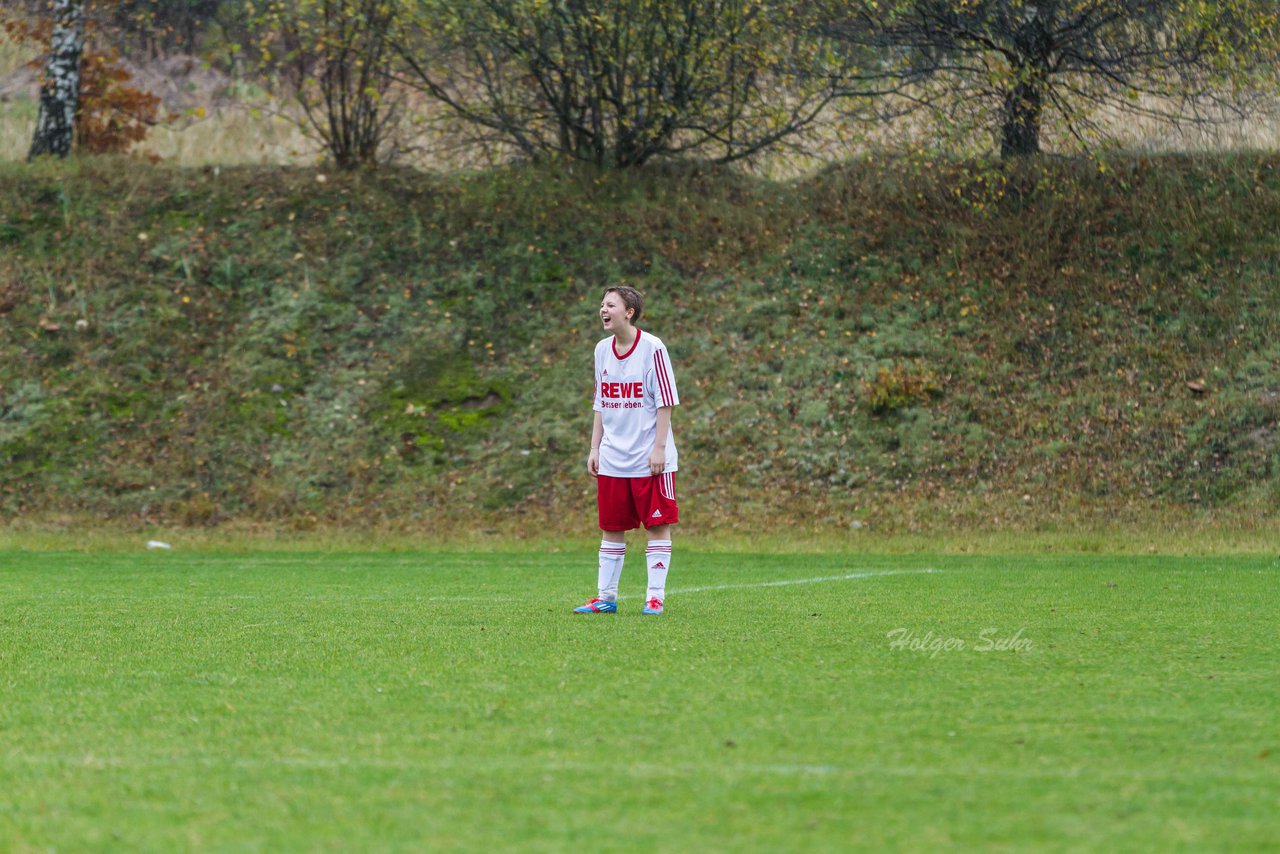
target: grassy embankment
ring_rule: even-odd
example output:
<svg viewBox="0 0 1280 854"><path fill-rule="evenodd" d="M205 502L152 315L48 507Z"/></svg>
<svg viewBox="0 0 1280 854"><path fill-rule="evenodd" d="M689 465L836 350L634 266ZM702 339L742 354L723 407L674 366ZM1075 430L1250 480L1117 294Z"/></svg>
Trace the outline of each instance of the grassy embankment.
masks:
<svg viewBox="0 0 1280 854"><path fill-rule="evenodd" d="M0 510L12 524L80 525L86 517L136 524L376 525L406 531L550 532L590 529L590 483L582 472L599 287L625 279L650 293L648 327L671 345L683 402L676 418L688 532L750 531L777 521L804 532L1155 530L1264 532L1275 497L1280 375L1280 294L1274 286L1280 247L1280 161L1268 156L1120 159L997 172L967 165L855 164L789 184L688 169L621 175L521 168L446 177L407 172L346 176L273 168L187 170L114 159L0 167Z"/></svg>

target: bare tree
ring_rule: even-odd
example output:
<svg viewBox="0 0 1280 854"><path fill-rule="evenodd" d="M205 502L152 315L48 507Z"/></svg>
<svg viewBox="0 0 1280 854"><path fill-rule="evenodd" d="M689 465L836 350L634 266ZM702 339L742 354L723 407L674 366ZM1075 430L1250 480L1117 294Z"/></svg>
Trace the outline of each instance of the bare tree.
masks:
<svg viewBox="0 0 1280 854"><path fill-rule="evenodd" d="M81 61L84 48L85 28L83 0L51 0L54 21L50 41L50 51L42 80L36 126L28 161L44 154L65 157L71 152L80 91Z"/></svg>
<svg viewBox="0 0 1280 854"><path fill-rule="evenodd" d="M1260 1L1232 0L1210 3L1163 0L863 0L828 4L830 14L822 31L852 49L879 56L878 74L916 82L915 95L921 105L944 110L969 105L995 117L993 130L1002 156L1030 155L1041 151L1043 130L1050 115L1082 144L1104 133L1095 118L1100 108L1175 122L1204 121L1206 104L1238 109L1236 86L1247 73L1266 68L1274 54L1274 17Z"/></svg>
<svg viewBox="0 0 1280 854"><path fill-rule="evenodd" d="M824 69L824 55L814 42L795 38L783 25L793 4L759 0L474 0L465 4L441 0L415 0L417 40L400 44L406 81L430 94L475 132L473 139L533 158L561 156L609 167L637 166L655 158L688 154L725 162L747 158L809 130L835 94ZM433 54L423 53L426 43L442 49Z"/></svg>
<svg viewBox="0 0 1280 854"><path fill-rule="evenodd" d="M387 153L387 147L400 117L400 104L391 91L394 54L390 43L402 12L399 0L271 0L249 21L258 36L254 46L265 68L281 75L302 111L302 129L318 137L341 170L376 165Z"/></svg>

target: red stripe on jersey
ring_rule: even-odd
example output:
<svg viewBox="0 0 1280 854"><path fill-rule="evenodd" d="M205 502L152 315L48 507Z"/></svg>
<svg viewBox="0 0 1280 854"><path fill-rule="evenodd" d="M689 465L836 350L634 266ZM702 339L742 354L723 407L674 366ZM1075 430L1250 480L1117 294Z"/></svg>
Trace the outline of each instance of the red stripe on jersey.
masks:
<svg viewBox="0 0 1280 854"><path fill-rule="evenodd" d="M662 350L657 350L654 354L655 371L658 381L661 399L660 406L667 407L674 405L674 399L671 390L671 382Z"/></svg>

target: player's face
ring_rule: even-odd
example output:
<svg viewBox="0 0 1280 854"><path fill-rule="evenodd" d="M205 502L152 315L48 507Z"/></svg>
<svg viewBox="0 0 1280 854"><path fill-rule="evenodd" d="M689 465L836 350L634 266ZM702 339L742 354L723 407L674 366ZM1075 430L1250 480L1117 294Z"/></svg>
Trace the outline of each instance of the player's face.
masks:
<svg viewBox="0 0 1280 854"><path fill-rule="evenodd" d="M619 295L615 292L610 292L605 295L601 303L600 314L605 331L615 332L629 325L628 309Z"/></svg>

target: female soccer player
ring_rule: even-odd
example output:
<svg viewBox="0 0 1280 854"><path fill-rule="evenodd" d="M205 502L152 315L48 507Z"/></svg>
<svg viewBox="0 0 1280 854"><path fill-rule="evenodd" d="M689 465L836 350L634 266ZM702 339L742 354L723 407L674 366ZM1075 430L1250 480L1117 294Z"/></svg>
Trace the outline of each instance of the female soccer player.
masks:
<svg viewBox="0 0 1280 854"><path fill-rule="evenodd" d="M605 290L599 312L604 330L611 334L595 346L594 422L587 468L597 482L599 525L603 533L599 554L597 595L574 611L581 613L615 613L617 592L625 555L625 531L643 526L647 533L648 592L642 614L661 615L671 557L671 526L679 521L674 482L678 459L671 428L671 411L680 402L668 355L662 340L636 327L643 310L643 296L634 288L619 285Z"/></svg>

